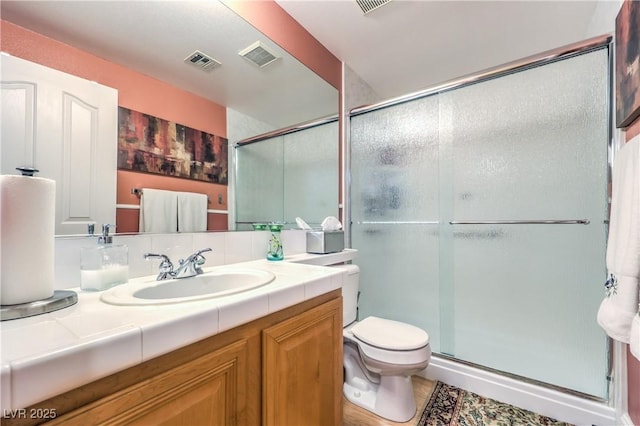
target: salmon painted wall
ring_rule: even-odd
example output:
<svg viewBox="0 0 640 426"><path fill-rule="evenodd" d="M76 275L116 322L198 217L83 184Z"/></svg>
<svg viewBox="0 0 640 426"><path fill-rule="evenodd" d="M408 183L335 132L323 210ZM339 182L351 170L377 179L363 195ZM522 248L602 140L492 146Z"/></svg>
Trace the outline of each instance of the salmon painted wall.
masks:
<svg viewBox="0 0 640 426"><path fill-rule="evenodd" d="M118 89L118 105L226 138L226 108L194 94L182 90L163 82L26 29L7 21L1 20L0 49L15 56ZM148 174L135 173L135 180L130 177L132 173L119 170L117 180L117 204L132 204L139 205L139 200L130 194L132 180L139 189L143 187L207 193L211 201L209 209L227 211L227 186ZM117 208L116 216L117 232L138 232L138 210ZM208 230L227 230L227 213L209 213Z"/></svg>
<svg viewBox="0 0 640 426"><path fill-rule="evenodd" d="M222 0L224 4L288 52L338 90L342 91L342 66L341 61L319 42L273 0L254 1L238 0Z"/></svg>

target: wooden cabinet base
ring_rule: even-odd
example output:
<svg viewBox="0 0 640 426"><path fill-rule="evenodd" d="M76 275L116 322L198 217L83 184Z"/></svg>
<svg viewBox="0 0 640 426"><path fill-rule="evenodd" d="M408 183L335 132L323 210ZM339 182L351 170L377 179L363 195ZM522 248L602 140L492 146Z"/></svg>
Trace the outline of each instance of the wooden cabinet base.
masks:
<svg viewBox="0 0 640 426"><path fill-rule="evenodd" d="M182 348L34 405L26 410L46 410L58 416L47 424L81 425L103 424L116 425L228 425L341 424L342 346L342 299L340 289L331 292ZM44 423L43 420L4 417L1 425L28 425Z"/></svg>

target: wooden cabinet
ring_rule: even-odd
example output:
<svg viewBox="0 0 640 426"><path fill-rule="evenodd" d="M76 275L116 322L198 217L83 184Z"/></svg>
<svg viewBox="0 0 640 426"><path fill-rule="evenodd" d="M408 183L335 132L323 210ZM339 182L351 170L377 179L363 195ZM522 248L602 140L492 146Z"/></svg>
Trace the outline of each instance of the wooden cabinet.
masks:
<svg viewBox="0 0 640 426"><path fill-rule="evenodd" d="M190 345L26 408L28 412L41 409L56 413L58 417L47 424L82 425L102 424L125 425L183 425L187 426L228 425L319 425L338 425L342 422L342 300L339 289ZM24 425L42 423L36 419L2 418L2 425Z"/></svg>
<svg viewBox="0 0 640 426"><path fill-rule="evenodd" d="M238 425L237 413L245 407L247 390L247 340L241 340L188 363L136 384L54 420L51 424L77 425L81 426L93 424L128 425Z"/></svg>
<svg viewBox="0 0 640 426"><path fill-rule="evenodd" d="M331 342L342 341L342 302L338 299L322 305L267 329L263 333L263 425L339 425L342 421L341 399L334 396L342 394L342 345L336 345Z"/></svg>

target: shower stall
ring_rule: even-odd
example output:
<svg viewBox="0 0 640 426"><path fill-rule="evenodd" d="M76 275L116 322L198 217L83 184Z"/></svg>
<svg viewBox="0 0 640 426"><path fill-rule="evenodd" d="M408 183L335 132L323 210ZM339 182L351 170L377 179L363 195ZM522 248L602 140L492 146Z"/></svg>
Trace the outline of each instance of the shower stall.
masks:
<svg viewBox="0 0 640 426"><path fill-rule="evenodd" d="M318 226L326 216L338 216L339 160L338 129L338 118L337 116L316 120L293 127L279 130L240 141L235 147L236 182L235 191L236 203L235 230L250 230L252 223L276 222L285 224L287 228L296 226L295 217L301 217L312 226Z"/></svg>
<svg viewBox="0 0 640 426"><path fill-rule="evenodd" d="M609 142L611 138L610 105L610 38L515 63L506 67L350 113L350 206L351 246L359 250L357 262L361 269L360 317L375 315L415 324L428 332L434 353L539 384L544 384L603 399L607 399L608 341L595 321L606 277L605 254L608 211L607 197Z"/></svg>

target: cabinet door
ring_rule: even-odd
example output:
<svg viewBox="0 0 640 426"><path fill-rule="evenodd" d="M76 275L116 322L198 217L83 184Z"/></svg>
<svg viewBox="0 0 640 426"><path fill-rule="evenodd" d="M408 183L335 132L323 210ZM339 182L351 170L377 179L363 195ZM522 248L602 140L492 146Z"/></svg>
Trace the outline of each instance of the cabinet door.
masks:
<svg viewBox="0 0 640 426"><path fill-rule="evenodd" d="M263 425L337 425L342 424L342 297L326 303L267 329L263 333Z"/></svg>
<svg viewBox="0 0 640 426"><path fill-rule="evenodd" d="M233 425L246 423L241 417L246 410L247 380L247 340L241 340L202 357L137 384L59 418L54 423L69 425L109 424L114 425L126 424L131 425Z"/></svg>

